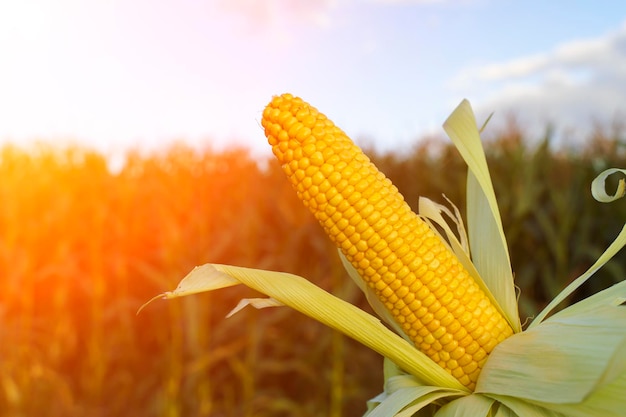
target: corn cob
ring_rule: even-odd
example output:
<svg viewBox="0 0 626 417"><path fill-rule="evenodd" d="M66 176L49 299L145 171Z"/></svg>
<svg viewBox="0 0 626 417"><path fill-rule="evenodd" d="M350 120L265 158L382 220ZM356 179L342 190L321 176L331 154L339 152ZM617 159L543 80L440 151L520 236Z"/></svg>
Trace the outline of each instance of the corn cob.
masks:
<svg viewBox="0 0 626 417"><path fill-rule="evenodd" d="M327 233L383 303L397 322L418 348L472 390L488 355L497 344L512 334L511 327L449 249L421 218L413 212L395 186L380 172L363 152L337 127L321 113L299 98L286 94L274 97L263 112L262 124L273 151L300 198L316 217Z"/></svg>

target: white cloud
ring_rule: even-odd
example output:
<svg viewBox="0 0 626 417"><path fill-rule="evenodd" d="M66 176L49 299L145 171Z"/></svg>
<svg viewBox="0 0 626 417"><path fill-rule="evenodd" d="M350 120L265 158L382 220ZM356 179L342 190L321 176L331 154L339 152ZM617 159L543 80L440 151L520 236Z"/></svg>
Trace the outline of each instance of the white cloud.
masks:
<svg viewBox="0 0 626 417"><path fill-rule="evenodd" d="M626 22L620 29L599 38L576 40L562 44L547 52L463 70L451 81L450 86L455 92L462 92L464 96L474 97L473 101L480 114L496 111L499 115L513 113L528 131L541 132L551 122L557 129L567 130L571 137L586 137L595 122L607 124L614 122L618 115L626 113Z"/></svg>

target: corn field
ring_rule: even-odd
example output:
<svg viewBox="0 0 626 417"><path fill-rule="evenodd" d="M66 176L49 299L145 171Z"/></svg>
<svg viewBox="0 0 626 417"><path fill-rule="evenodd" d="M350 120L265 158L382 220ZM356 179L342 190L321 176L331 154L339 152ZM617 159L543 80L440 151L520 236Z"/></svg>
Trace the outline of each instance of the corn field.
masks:
<svg viewBox="0 0 626 417"><path fill-rule="evenodd" d="M275 161L253 159L246 150L200 151L179 145L151 155L129 152L120 170L110 171L106 157L89 149L41 146L27 150L7 145L0 150L0 416L333 416L362 416L366 400L382 391L382 358L356 343L287 308L243 311L228 319L223 318L242 297L258 296L248 289L236 287L177 300L155 302L137 316L138 307L156 294L172 289L195 265L212 262L291 272L306 277L322 287L368 310L367 303L342 269L336 250L298 199ZM550 134L531 145L519 130L512 127L488 140L486 149L519 287L521 318L531 317L575 277L591 265L626 222L626 206L620 202L607 205L594 201L589 190L591 181L603 168L626 167L626 147L619 133L596 132L579 149L551 146ZM443 193L463 211L465 172L461 159L446 141L423 141L402 155L369 153L374 161L394 182L415 209L419 194L444 203ZM583 297L626 277L626 254L621 253L574 296Z"/></svg>

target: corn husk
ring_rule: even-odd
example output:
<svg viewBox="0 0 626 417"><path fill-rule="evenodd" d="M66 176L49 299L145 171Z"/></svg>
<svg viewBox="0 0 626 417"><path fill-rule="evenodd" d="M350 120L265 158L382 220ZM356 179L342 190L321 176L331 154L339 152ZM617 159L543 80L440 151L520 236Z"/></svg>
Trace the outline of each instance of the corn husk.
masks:
<svg viewBox="0 0 626 417"><path fill-rule="evenodd" d="M464 100L446 121L444 128L469 166L467 186L467 238L459 213L426 199L420 200L420 215L430 223L441 228L449 245L513 327L515 334L496 346L485 363L474 392L470 392L454 378L414 347L348 261L340 254L348 273L366 295L375 312L398 333L391 331L377 318L330 294L301 277L291 274L212 264L197 267L181 281L176 289L158 296L169 299L241 284L265 294L270 298L243 299L230 315L248 306L259 308L289 306L364 344L384 356L384 391L367 402L367 417L484 417L569 417L623 416L626 408L626 280L554 314L554 308L588 279L626 244L626 226L592 267L566 287L535 319L524 332L521 328L509 255L495 196L474 115L468 102ZM622 180L613 196L605 191L605 178L618 172L626 174L625 170L612 169L604 172L592 183L592 193L600 201L612 201L626 194L626 182ZM443 218L442 213L451 218L457 229L456 234Z"/></svg>

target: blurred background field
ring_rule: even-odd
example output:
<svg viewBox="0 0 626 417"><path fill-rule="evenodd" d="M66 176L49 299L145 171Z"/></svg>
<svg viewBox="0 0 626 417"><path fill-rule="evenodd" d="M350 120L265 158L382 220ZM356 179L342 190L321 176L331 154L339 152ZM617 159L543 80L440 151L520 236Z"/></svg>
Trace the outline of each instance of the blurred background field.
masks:
<svg viewBox="0 0 626 417"><path fill-rule="evenodd" d="M156 294L171 289L197 264L214 262L293 272L368 310L367 304L342 269L334 248L294 193L276 162L253 158L246 150L200 151L181 145L147 155L129 152L121 168L111 171L104 155L84 148L29 147L4 146L0 151L0 416L359 416L365 411L365 401L382 391L382 359L356 343L287 308L258 311L249 308L228 319L223 319L240 298L256 294L242 287L170 301L157 301L136 316L137 308ZM626 148L621 131L597 131L578 149L552 148L549 135L533 144L513 124L487 140L486 148L520 292L521 317L531 317L570 281L589 267L620 230L626 219L625 203L600 204L589 194L591 180L606 167L626 167ZM391 178L415 209L420 194L444 203L442 192L463 210L465 167L449 143L433 139L402 153L370 154L378 166ZM626 255L622 252L574 297L580 297L615 283L625 277Z"/></svg>

